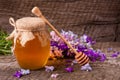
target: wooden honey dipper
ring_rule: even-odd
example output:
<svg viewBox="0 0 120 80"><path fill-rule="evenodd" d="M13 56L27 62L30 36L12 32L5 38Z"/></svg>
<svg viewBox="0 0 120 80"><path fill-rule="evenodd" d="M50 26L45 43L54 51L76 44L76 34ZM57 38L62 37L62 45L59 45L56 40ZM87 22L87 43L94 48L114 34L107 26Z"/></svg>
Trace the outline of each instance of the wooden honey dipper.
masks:
<svg viewBox="0 0 120 80"><path fill-rule="evenodd" d="M69 45L69 41L68 43L62 35L61 37L61 35L57 30L56 28L55 30L55 28L42 14L42 13L38 7L34 7L32 10L32 13L39 17L40 18L42 18L44 20L47 25L49 25L49 27L53 29L53 32L54 30L56 34L64 41L75 54L75 58L78 62L78 64L79 62L81 66L87 63L89 63L89 57L83 53L81 52L78 53L71 45L70 43Z"/></svg>

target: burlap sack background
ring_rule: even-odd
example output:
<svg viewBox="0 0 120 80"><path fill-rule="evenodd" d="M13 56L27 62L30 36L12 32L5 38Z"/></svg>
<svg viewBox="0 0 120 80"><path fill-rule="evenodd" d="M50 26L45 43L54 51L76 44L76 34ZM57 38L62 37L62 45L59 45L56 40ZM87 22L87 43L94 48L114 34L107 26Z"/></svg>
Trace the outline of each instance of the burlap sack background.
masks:
<svg viewBox="0 0 120 80"><path fill-rule="evenodd" d="M28 16L35 16L31 13L31 9L35 6L38 6L41 10L44 15L59 31L62 29L66 30L66 31L70 30L80 35L85 34L87 34L91 36L98 41L120 41L120 0L0 0L0 27L10 33L13 29L9 24L8 19L10 18L8 17L13 17L16 19Z"/></svg>

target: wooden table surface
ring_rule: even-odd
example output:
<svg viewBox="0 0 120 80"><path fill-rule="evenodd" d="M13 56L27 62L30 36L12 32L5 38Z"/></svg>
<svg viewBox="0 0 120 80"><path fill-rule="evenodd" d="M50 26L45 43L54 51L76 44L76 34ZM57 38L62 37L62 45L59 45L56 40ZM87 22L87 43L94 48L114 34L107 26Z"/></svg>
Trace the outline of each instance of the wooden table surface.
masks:
<svg viewBox="0 0 120 80"><path fill-rule="evenodd" d="M60 60L56 61L57 65L55 65L55 71L48 73L47 71L46 73L44 68L39 70L33 71L31 71L31 74L23 76L18 80L119 80L120 80L120 54L117 58L113 58L109 56L113 53L111 53L107 51L108 48L112 48L117 51L120 51L120 42L114 42L116 43L110 42L99 43L101 42L97 43L94 47L97 49L101 49L107 56L107 60L104 62L99 62L91 63L92 69L94 69L90 72L85 71L81 71L80 68L79 64L74 65L74 72L70 73L65 72L64 70L65 66L64 64L64 60ZM0 56L0 80L17 80L19 79L15 77L12 75L18 70L20 70L20 68L14 56L10 55L8 56ZM60 75L56 78L50 78L51 74L54 74L57 73Z"/></svg>

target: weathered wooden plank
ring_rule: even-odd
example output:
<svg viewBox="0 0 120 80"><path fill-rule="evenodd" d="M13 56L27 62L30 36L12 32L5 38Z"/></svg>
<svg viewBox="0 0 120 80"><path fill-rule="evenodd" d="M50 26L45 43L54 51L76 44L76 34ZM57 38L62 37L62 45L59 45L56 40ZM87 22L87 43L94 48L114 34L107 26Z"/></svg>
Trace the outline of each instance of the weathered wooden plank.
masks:
<svg viewBox="0 0 120 80"><path fill-rule="evenodd" d="M120 20L119 21L118 17L120 13L120 1L118 0L34 0L36 1L30 0L0 0L0 27L9 32L10 32L14 29L9 25L8 20L8 18L12 16L13 17L16 19L28 16L35 16L31 13L31 9L35 6L41 7L40 8L44 15L59 31L62 29L68 30L72 30L76 33L80 35L85 33L95 38L99 41L114 41L117 34L113 34L117 32L114 32L113 26L115 29ZM98 28L99 27L106 27L108 31L104 30L104 28ZM98 32L104 32L101 34L97 33L97 29L99 29ZM95 36L94 34L93 36L92 31L94 31L96 32ZM118 37L116 41L120 41ZM83 30L85 29L85 28L89 30ZM102 34L104 36L101 38ZM110 27L110 29L107 28ZM97 28L95 28L96 26ZM119 30L118 32L120 32Z"/></svg>
<svg viewBox="0 0 120 80"><path fill-rule="evenodd" d="M65 65L66 64L64 60L61 60L55 61L59 63L58 65L55 65L55 71L48 73L49 72L45 72L45 68L33 71L31 71L31 74L23 76L18 80L53 80L55 80L49 76L52 76L50 75L56 73L61 74L56 78L54 79L56 80L81 80L79 79L86 80L105 80L103 79L108 80L119 80L120 78L119 73L120 75L120 57L119 59L120 55L118 58L112 58L109 56L113 53L107 52L108 48L113 48L115 50L120 51L120 43L118 42L115 43L111 42L107 42L103 43L99 43L95 44L94 48L102 50L107 56L107 60L104 62L94 62L92 63L91 61L90 65L92 66L93 70L90 72L85 71L81 71L80 68L79 64L74 65L74 72L70 73L68 73L64 71ZM18 70L20 70L20 68L17 62L16 61L14 56L0 56L0 80L17 80L19 79L14 77L13 78L13 74Z"/></svg>

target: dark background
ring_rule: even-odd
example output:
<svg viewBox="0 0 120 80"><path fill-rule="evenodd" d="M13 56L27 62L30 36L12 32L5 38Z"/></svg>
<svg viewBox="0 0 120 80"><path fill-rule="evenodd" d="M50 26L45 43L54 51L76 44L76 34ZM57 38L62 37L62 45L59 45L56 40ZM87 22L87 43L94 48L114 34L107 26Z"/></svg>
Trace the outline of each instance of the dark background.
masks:
<svg viewBox="0 0 120 80"><path fill-rule="evenodd" d="M38 6L41 10L44 16L60 31L62 29L64 29L66 31L70 30L79 35L86 34L90 36L94 39L100 42L120 42L120 0L0 0L0 28L1 28L9 33L12 32L13 28L9 23L8 21L9 17L13 17L16 20L23 17L34 16L31 12L31 10L34 6Z"/></svg>

